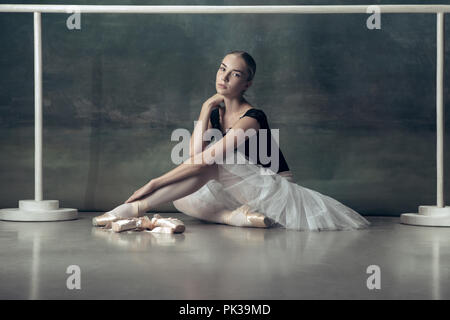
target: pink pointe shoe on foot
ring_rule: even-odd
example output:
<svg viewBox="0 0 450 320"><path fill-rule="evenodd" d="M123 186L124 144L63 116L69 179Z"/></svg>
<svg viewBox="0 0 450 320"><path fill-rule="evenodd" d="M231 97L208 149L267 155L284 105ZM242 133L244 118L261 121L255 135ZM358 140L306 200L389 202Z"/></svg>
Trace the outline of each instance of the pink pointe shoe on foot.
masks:
<svg viewBox="0 0 450 320"><path fill-rule="evenodd" d="M139 216L139 203L137 200L136 202L126 203L122 204L114 209L99 216L93 218L92 221L93 226L99 227L100 226L105 226L113 222L123 219L133 218Z"/></svg>
<svg viewBox="0 0 450 320"><path fill-rule="evenodd" d="M245 204L231 212L230 214L224 217L224 223L230 225L244 227L268 228L275 224L275 221L267 217L260 213L256 212L252 212L250 207Z"/></svg>

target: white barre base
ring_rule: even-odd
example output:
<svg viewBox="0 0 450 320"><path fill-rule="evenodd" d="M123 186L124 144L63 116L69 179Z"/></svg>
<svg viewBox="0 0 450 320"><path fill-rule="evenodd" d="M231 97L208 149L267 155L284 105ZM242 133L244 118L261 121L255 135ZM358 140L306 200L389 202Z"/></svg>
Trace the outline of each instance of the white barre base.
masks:
<svg viewBox="0 0 450 320"><path fill-rule="evenodd" d="M10 208L0 209L0 220L15 221L61 221L78 219L78 210L70 208L59 208L59 200L44 200L40 201L30 200L19 200L19 208Z"/></svg>
<svg viewBox="0 0 450 320"><path fill-rule="evenodd" d="M440 208L436 206L419 206L419 213L405 213L400 216L400 223L405 224L423 226L437 226L450 227L450 206L447 206Z"/></svg>

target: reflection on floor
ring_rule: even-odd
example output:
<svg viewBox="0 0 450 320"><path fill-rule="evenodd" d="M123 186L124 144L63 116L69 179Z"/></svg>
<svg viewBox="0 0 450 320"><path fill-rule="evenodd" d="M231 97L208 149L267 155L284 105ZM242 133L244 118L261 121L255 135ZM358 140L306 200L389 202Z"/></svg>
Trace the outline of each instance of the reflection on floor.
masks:
<svg viewBox="0 0 450 320"><path fill-rule="evenodd" d="M186 232L173 235L131 231L120 234L91 226L91 218L101 213L81 213L78 220L62 222L16 222L0 221L0 235L1 277L0 299L450 299L450 228L409 226L400 224L399 218L385 217L367 217L373 223L369 229L353 231L302 232L277 229L242 228L203 222L179 213L161 214L181 219L186 225ZM67 281L72 273L65 273L70 265L79 266L81 289L68 290ZM380 267L380 289L368 289L367 283L373 281L373 274L366 271L371 264Z"/></svg>

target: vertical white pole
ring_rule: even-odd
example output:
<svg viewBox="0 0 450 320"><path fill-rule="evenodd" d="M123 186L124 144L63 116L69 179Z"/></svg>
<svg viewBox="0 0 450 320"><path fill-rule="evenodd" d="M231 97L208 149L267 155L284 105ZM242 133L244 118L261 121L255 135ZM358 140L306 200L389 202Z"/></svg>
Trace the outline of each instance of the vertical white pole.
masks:
<svg viewBox="0 0 450 320"><path fill-rule="evenodd" d="M34 12L34 67L35 101L35 201L43 201L42 178L42 68L41 23L41 12Z"/></svg>
<svg viewBox="0 0 450 320"><path fill-rule="evenodd" d="M437 52L436 87L436 120L437 146L436 150L437 154L437 208L444 208L444 130L444 120L443 97L443 83L444 61L444 16L443 12L437 12L437 38L436 42Z"/></svg>

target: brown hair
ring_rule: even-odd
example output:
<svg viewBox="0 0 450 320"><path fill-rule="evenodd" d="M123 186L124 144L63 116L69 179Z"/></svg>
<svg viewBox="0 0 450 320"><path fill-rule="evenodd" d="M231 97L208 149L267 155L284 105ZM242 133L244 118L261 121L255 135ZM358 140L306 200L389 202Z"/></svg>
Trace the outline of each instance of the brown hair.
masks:
<svg viewBox="0 0 450 320"><path fill-rule="evenodd" d="M246 52L245 51L235 50L228 53L227 54L227 55L231 54L235 54L241 57L245 62L247 66L247 68L248 76L247 81L251 81L254 77L256 70L256 64L252 56Z"/></svg>

